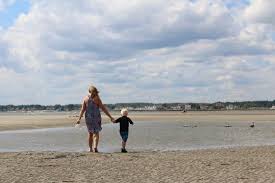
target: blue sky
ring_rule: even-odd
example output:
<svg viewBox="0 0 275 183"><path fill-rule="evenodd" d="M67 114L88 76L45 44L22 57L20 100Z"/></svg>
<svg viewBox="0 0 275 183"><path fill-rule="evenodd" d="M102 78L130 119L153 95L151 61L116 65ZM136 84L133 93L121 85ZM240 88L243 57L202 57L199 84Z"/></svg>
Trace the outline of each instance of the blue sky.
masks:
<svg viewBox="0 0 275 183"><path fill-rule="evenodd" d="M17 1L16 1L12 4L7 6L3 11L0 11L0 26L4 28L8 28L8 27L13 25L14 21L18 18L17 17L23 13L27 13L30 7L30 2L27 0L19 0Z"/></svg>
<svg viewBox="0 0 275 183"><path fill-rule="evenodd" d="M275 67L275 24L273 7L275 0L266 1L262 0L245 1L225 0L170 0L134 0L130 1L122 0L115 0L111 3L107 0L70 0L66 1L46 0L0 0L0 104L57 104L79 103L87 93L87 88L91 83L97 86L105 103L132 102L207 102L275 99L275 83L272 78Z"/></svg>

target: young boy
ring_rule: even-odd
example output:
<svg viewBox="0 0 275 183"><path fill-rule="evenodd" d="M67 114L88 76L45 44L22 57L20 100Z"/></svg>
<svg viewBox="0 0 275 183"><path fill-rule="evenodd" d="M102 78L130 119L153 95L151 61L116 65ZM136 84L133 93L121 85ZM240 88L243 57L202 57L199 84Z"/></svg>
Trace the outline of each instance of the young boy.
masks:
<svg viewBox="0 0 275 183"><path fill-rule="evenodd" d="M129 124L129 123L133 125L134 124L130 118L128 116L127 118L128 112L129 111L125 108L124 107L121 111L121 113L122 117L119 118L114 121L114 123L120 123L120 135L122 139L122 145L121 152L126 153L127 153L127 151L125 147L126 147L126 143L128 138Z"/></svg>

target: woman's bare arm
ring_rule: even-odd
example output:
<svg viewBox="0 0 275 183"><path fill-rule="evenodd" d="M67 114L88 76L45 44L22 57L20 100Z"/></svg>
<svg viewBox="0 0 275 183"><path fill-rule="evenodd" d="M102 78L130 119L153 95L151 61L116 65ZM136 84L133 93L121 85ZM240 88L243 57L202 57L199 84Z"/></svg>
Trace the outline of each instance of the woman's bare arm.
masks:
<svg viewBox="0 0 275 183"><path fill-rule="evenodd" d="M84 113L86 110L86 105L85 100L84 98L82 105L79 116L79 120L78 118L77 122L79 125L81 119L82 118Z"/></svg>
<svg viewBox="0 0 275 183"><path fill-rule="evenodd" d="M96 98L94 99L96 104L97 104L99 108L101 108L104 113L109 117L112 122L114 121L114 119L111 115L106 107L102 102L99 96L96 96L98 97L94 97Z"/></svg>

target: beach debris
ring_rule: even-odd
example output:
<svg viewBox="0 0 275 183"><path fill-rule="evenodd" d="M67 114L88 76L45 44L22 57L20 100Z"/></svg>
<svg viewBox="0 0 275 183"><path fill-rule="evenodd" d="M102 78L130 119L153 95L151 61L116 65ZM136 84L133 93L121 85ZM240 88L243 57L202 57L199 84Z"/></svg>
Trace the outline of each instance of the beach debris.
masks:
<svg viewBox="0 0 275 183"><path fill-rule="evenodd" d="M252 124L251 123L250 127L253 128L255 127L255 123L253 121Z"/></svg>
<svg viewBox="0 0 275 183"><path fill-rule="evenodd" d="M220 165L226 166L230 165L230 163L221 163Z"/></svg>
<svg viewBox="0 0 275 183"><path fill-rule="evenodd" d="M44 165L39 165L36 167L57 167L61 165L53 164L46 164Z"/></svg>
<svg viewBox="0 0 275 183"><path fill-rule="evenodd" d="M187 127L194 128L198 126L196 125L183 125L183 127Z"/></svg>
<svg viewBox="0 0 275 183"><path fill-rule="evenodd" d="M62 182L74 182L76 181L70 180L62 180Z"/></svg>
<svg viewBox="0 0 275 183"><path fill-rule="evenodd" d="M242 179L242 180L246 179L250 179L246 177L238 177L238 179Z"/></svg>
<svg viewBox="0 0 275 183"><path fill-rule="evenodd" d="M68 156L64 154L57 154L59 155L55 155L52 157L47 157L43 159L56 159L65 158Z"/></svg>
<svg viewBox="0 0 275 183"><path fill-rule="evenodd" d="M223 127L232 127L232 125L227 124Z"/></svg>

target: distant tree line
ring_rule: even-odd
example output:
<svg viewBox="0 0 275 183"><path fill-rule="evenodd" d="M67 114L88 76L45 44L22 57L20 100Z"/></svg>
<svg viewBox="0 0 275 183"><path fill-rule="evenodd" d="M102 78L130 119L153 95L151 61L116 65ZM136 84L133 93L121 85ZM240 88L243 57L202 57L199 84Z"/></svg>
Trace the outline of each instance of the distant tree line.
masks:
<svg viewBox="0 0 275 183"><path fill-rule="evenodd" d="M268 109L275 105L275 100L272 101L254 101L232 102L226 102L204 103L127 103L105 104L111 110L119 110L124 107L132 108L130 109L134 110L136 109L143 110L141 109L148 110L152 109L160 111L179 110L184 110L186 107L186 105L189 105L191 110L225 110L231 107L235 110L239 110L262 109ZM54 105L40 105L37 104L33 105L0 105L0 112L15 111L71 111L80 110L81 106L80 104L72 104L62 105L58 104Z"/></svg>
<svg viewBox="0 0 275 183"><path fill-rule="evenodd" d="M7 111L41 111L45 110L50 111L68 111L79 110L81 106L80 104L73 104L63 105L58 104L54 105L0 105L0 111L4 112Z"/></svg>
<svg viewBox="0 0 275 183"><path fill-rule="evenodd" d="M275 106L275 100L271 101L251 101L235 102L228 102L224 103L227 105L231 104L237 106L242 109L257 108L272 108L270 107Z"/></svg>

